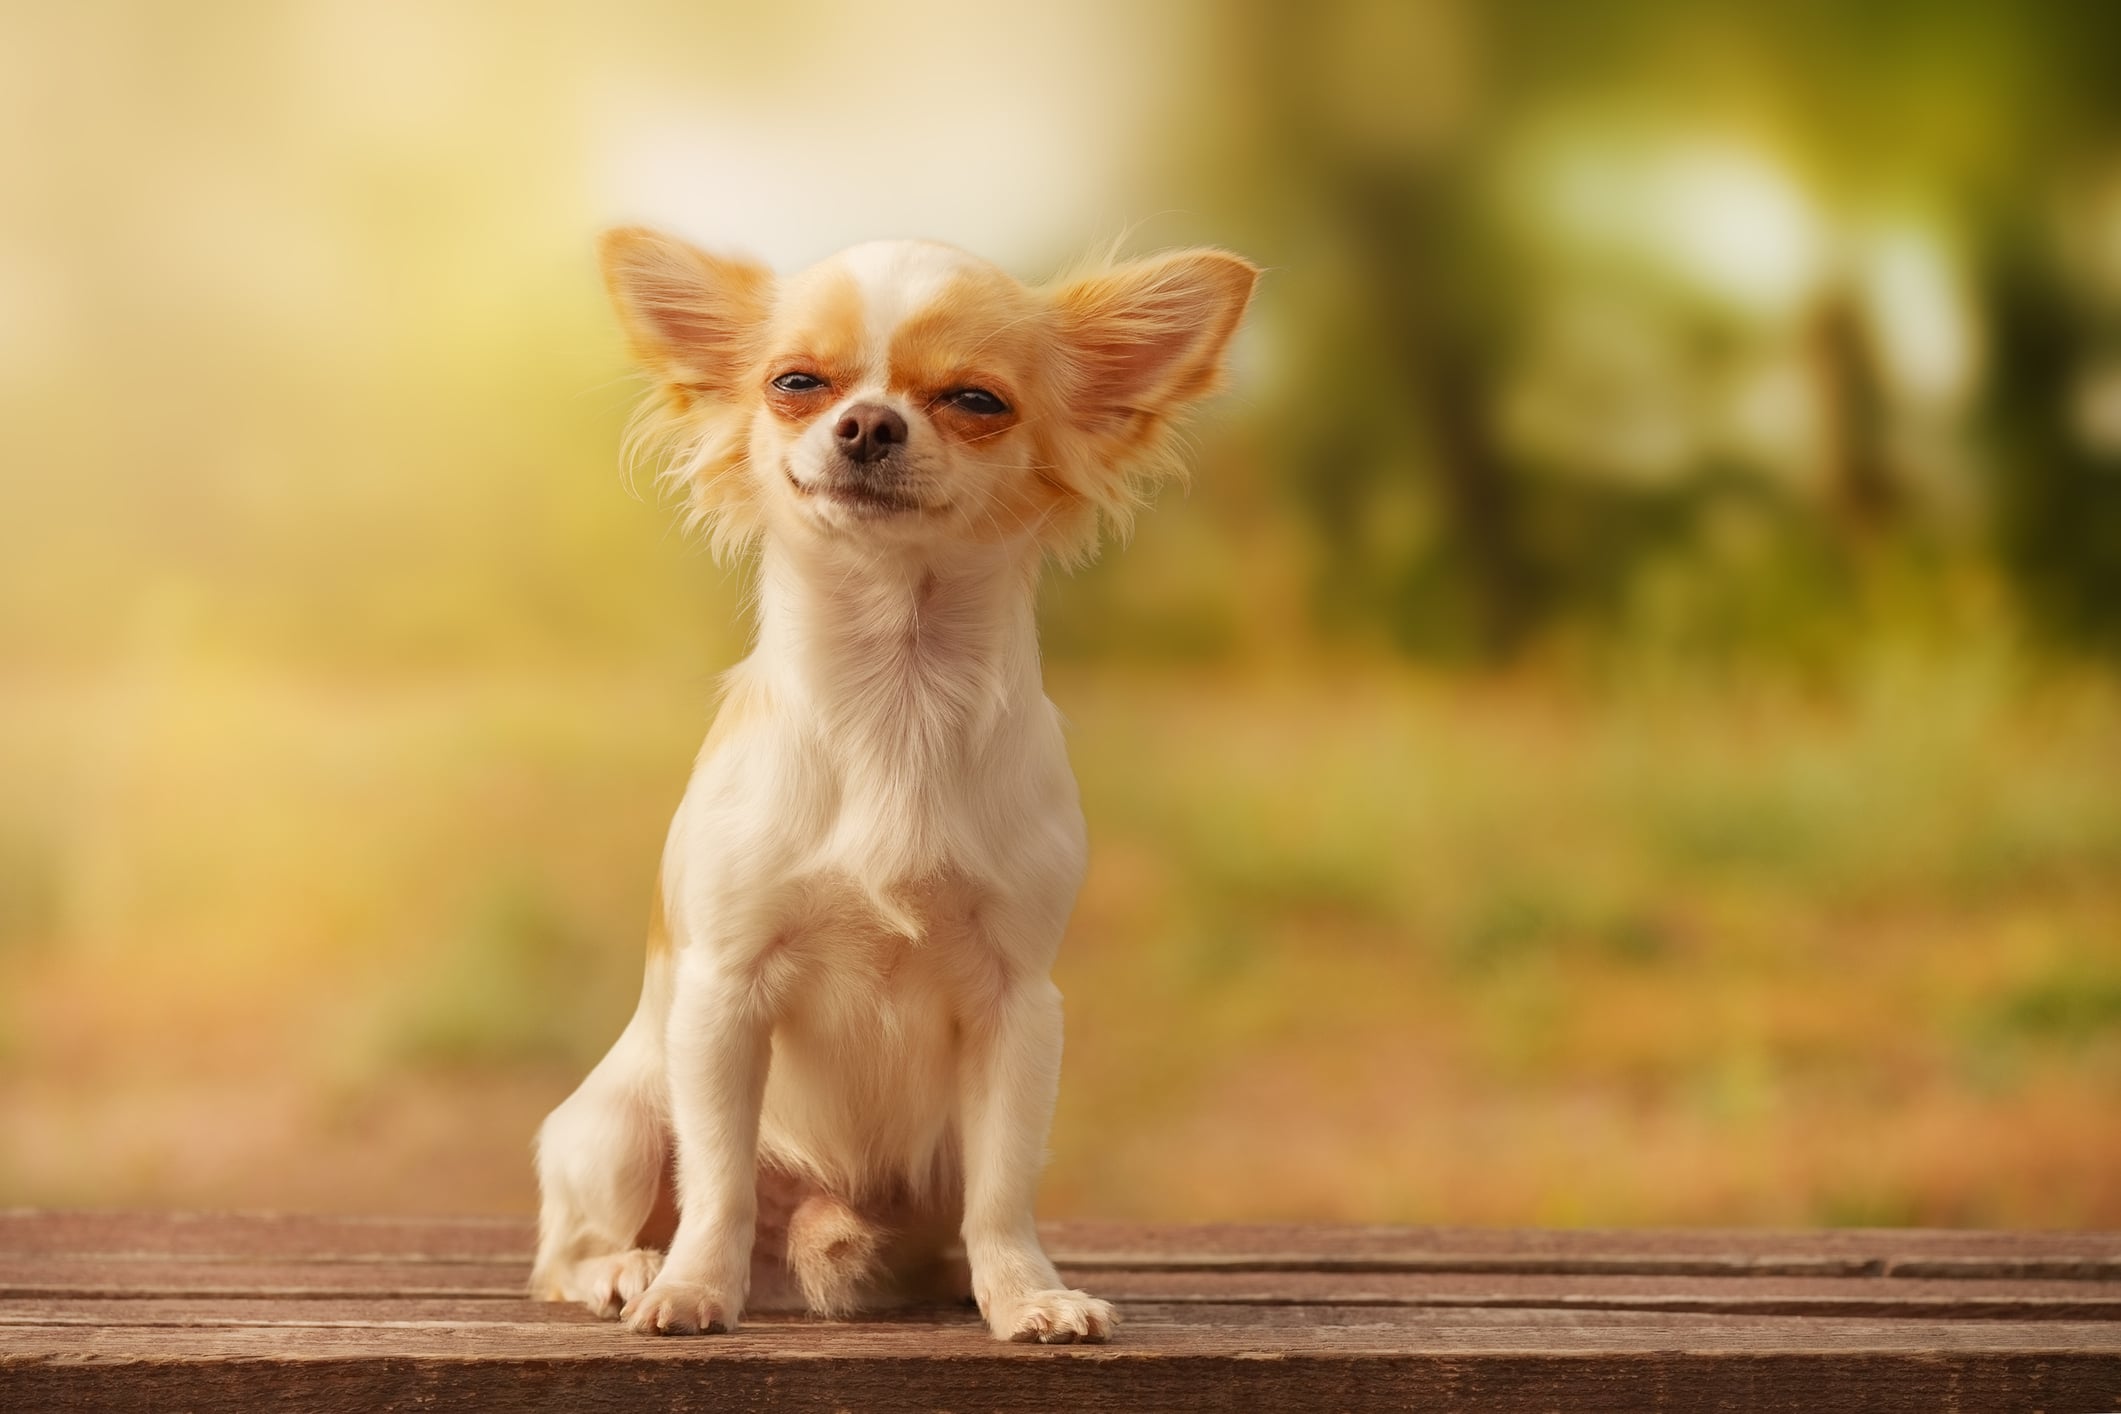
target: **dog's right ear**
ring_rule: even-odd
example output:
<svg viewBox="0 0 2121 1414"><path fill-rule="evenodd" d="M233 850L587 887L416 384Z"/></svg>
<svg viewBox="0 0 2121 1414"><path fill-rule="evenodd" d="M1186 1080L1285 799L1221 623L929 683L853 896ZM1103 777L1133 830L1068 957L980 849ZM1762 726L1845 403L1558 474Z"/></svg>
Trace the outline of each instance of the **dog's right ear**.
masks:
<svg viewBox="0 0 2121 1414"><path fill-rule="evenodd" d="M601 268L635 359L679 401L730 399L748 382L759 336L771 304L775 277L769 269L748 261L708 254L685 242L645 228L627 227L606 231L598 241Z"/></svg>

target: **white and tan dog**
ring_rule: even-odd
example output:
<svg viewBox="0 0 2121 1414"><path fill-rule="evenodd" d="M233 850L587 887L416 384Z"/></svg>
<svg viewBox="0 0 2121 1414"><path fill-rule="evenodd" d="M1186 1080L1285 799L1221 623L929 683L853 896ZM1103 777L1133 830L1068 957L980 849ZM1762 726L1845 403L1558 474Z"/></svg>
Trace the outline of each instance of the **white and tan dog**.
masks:
<svg viewBox="0 0 2121 1414"><path fill-rule="evenodd" d="M1035 1233L1032 1202L1058 1086L1063 1015L1049 972L1086 865L1084 825L1056 711L1042 691L1033 596L1044 559L1081 560L1174 466L1170 434L1177 415L1214 388L1258 271L1235 255L1202 249L1110 266L1035 288L953 248L909 241L861 245L789 279L642 229L605 236L603 269L636 355L656 385L642 425L719 552L758 550L757 646L736 668L667 838L639 1008L613 1048L541 1128L537 1149L542 1208L533 1288L657 1334L729 1330L774 1287L832 1316L918 1295L960 1236L974 1297L998 1338L1102 1341L1115 1325L1109 1304L1063 1286ZM667 1163L676 1178L677 1225L666 1255L642 1243Z"/></svg>

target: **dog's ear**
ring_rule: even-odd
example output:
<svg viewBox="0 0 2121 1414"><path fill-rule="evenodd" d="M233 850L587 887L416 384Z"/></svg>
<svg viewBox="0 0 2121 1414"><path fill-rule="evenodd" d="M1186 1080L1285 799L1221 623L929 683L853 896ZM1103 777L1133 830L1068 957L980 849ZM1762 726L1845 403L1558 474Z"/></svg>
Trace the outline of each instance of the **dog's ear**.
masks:
<svg viewBox="0 0 2121 1414"><path fill-rule="evenodd" d="M1260 272L1254 264L1224 250L1196 249L1169 253L1108 268L1066 281L1054 293L1062 349L1068 366L1069 406L1082 429L1121 452L1152 443L1173 414L1215 390L1220 381L1224 353L1243 315Z"/></svg>
<svg viewBox="0 0 2121 1414"><path fill-rule="evenodd" d="M772 297L775 279L767 268L748 261L709 254L682 241L645 228L629 227L606 231L598 243L601 268L636 361L680 400L729 398L745 385Z"/></svg>

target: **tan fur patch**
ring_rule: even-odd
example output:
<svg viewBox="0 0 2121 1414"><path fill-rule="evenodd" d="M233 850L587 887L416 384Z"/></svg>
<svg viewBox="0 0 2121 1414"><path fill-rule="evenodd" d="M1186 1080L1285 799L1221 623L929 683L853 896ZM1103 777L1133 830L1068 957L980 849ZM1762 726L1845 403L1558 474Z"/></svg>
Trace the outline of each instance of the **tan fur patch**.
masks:
<svg viewBox="0 0 2121 1414"><path fill-rule="evenodd" d="M1154 437L1173 411L1212 392L1220 381L1223 354L1239 323L1259 273L1249 262L1220 251L1198 250L1137 261L1072 281L1057 293L1056 303L1078 371L1071 397L1090 430L1129 451Z"/></svg>
<svg viewBox="0 0 2121 1414"><path fill-rule="evenodd" d="M789 1219L786 1240L787 1264L796 1278L808 1308L817 1315L837 1317L851 1314L860 1307L883 1242L884 1233L871 1221L840 1199L819 1192L802 1200Z"/></svg>
<svg viewBox="0 0 2121 1414"><path fill-rule="evenodd" d="M697 398L728 399L740 395L755 354L754 338L771 300L775 277L763 266L707 253L667 236L635 227L608 231L600 242L600 264L634 358L661 382L674 401L684 407Z"/></svg>
<svg viewBox="0 0 2121 1414"><path fill-rule="evenodd" d="M925 409L938 433L977 455L991 445L997 454L1018 429L1049 423L1051 412L1035 402L1038 392L1054 380L1046 355L1051 330L1046 308L1032 292L999 271L974 270L956 275L924 310L894 331L889 350L890 388ZM1030 527L1047 526L1075 497L1044 468L1048 459L1040 455L1030 477L1013 478L972 534L978 539L1003 539ZM995 394L1009 410L999 414L976 414L951 401L947 394L974 387Z"/></svg>
<svg viewBox="0 0 2121 1414"><path fill-rule="evenodd" d="M731 676L729 686L697 758L698 762L704 762L746 723L759 719L768 709L764 693L745 678ZM653 897L650 922L647 937L647 955L652 958L668 953L672 946L663 891L659 881Z"/></svg>
<svg viewBox="0 0 2121 1414"><path fill-rule="evenodd" d="M818 275L792 291L784 321L774 329L768 343L768 355L759 374L766 406L784 420L800 424L809 421L862 379L866 371L865 312L859 283L845 272L833 271ZM771 380L787 372L802 372L824 380L826 387L807 393L790 394L771 387Z"/></svg>
<svg viewBox="0 0 2121 1414"><path fill-rule="evenodd" d="M890 388L923 406L945 393L970 386L992 391L1014 410L1037 369L1043 327L1040 307L1018 283L999 272L976 270L956 274L926 308L893 331L888 354ZM991 425L996 420L968 417L971 426Z"/></svg>
<svg viewBox="0 0 2121 1414"><path fill-rule="evenodd" d="M651 913L646 942L647 956L652 959L669 952L672 945L667 920L663 889L659 879L652 898Z"/></svg>

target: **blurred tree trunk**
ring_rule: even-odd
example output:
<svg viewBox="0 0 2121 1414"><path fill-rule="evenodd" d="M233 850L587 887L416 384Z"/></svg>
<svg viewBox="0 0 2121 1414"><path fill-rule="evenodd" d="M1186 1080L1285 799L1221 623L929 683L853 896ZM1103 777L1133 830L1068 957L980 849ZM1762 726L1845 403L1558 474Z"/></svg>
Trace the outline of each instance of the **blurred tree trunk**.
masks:
<svg viewBox="0 0 2121 1414"><path fill-rule="evenodd" d="M2081 292L2064 287L2049 242L2014 219L1993 234L1983 293L1992 323L1990 418L1994 441L1993 492L1998 548L2036 622L2052 637L2121 658L2121 461L2090 448L2070 423L2071 400L2076 381L2085 374L2094 332Z"/></svg>
<svg viewBox="0 0 2121 1414"><path fill-rule="evenodd" d="M1843 534L1859 550L1893 521L1901 507L1902 482L1893 464L1877 351L1852 289L1837 281L1818 302L1808 331L1810 360L1824 415L1823 478L1832 515Z"/></svg>
<svg viewBox="0 0 2121 1414"><path fill-rule="evenodd" d="M1359 428L1318 428L1319 451L1361 460L1334 468L1328 494L1306 494L1331 542L1325 572L1365 592L1326 594L1329 605L1369 604L1403 648L1458 648L1494 660L1520 646L1537 619L1537 583L1523 541L1516 489L1491 427L1496 313L1489 288L1495 253L1477 236L1479 155L1459 146L1354 142L1323 118L1319 73L1330 72L1330 55L1299 62L1319 35L1315 14L1306 7L1271 5L1248 11L1254 31L1253 69L1275 129L1289 145L1282 168L1292 208L1328 222L1334 248L1352 257L1360 274L1362 307L1343 312L1351 343L1344 356L1371 365L1350 371L1358 381L1383 393L1384 407L1342 399L1339 408L1366 421ZM1389 480L1418 468L1443 523L1426 543L1396 544L1361 535L1361 521L1395 499ZM1406 95L1371 95L1374 102L1406 101Z"/></svg>
<svg viewBox="0 0 2121 1414"><path fill-rule="evenodd" d="M1468 219L1469 195L1447 171L1430 169L1398 173L1340 172L1332 194L1377 280L1381 337L1411 414L1420 420L1454 558L1462 557L1473 594L1474 641L1484 656L1500 657L1519 645L1533 621L1533 577L1519 538L1516 495L1490 423L1495 379L1490 336L1481 327L1484 301L1466 289L1480 274L1456 255L1456 231Z"/></svg>

